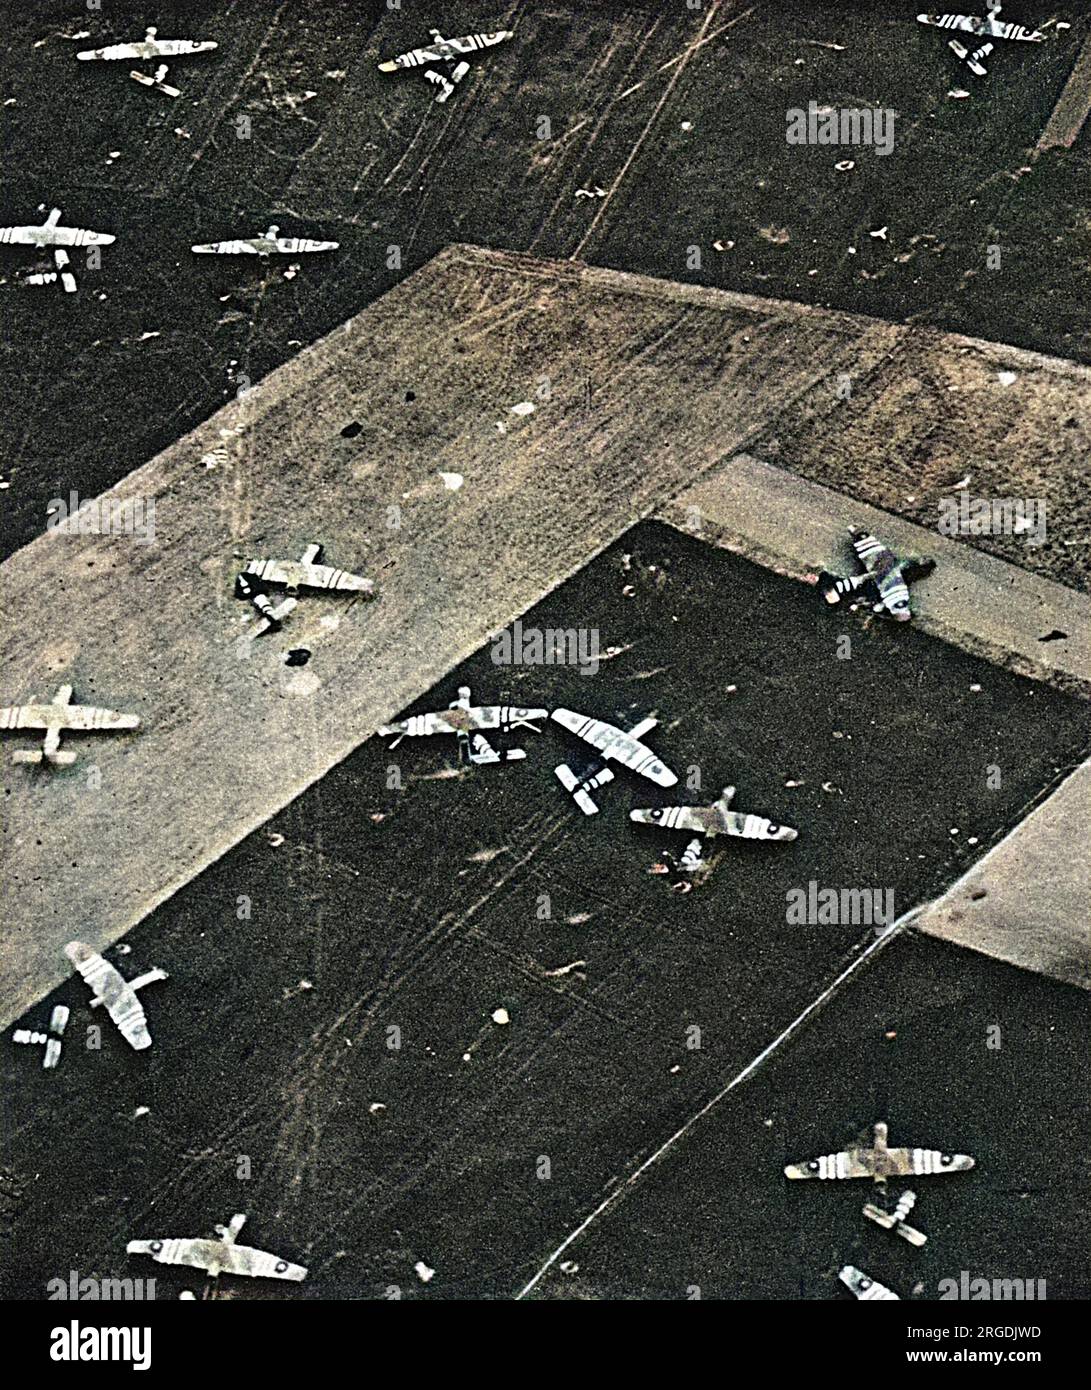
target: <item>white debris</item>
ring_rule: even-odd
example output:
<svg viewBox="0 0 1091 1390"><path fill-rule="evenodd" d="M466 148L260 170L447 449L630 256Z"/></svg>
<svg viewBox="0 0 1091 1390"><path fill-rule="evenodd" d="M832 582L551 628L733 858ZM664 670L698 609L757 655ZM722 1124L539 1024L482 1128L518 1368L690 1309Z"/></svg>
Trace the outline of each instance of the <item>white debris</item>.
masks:
<svg viewBox="0 0 1091 1390"><path fill-rule="evenodd" d="M491 1015L492 1020L495 1024L503 1026L510 1024L510 1016L507 1010L502 1007L498 1007Z"/></svg>
<svg viewBox="0 0 1091 1390"><path fill-rule="evenodd" d="M790 779L785 781L784 786L787 788L794 788L805 784L803 780L798 780Z"/></svg>
<svg viewBox="0 0 1091 1390"><path fill-rule="evenodd" d="M606 197L606 191L596 184L593 190L585 189L577 189L575 195L576 199L583 198L602 198Z"/></svg>
<svg viewBox="0 0 1091 1390"><path fill-rule="evenodd" d="M577 1262L569 1260L560 1262L559 1268L562 1272L568 1275L574 1274L578 1272L579 1266Z"/></svg>
<svg viewBox="0 0 1091 1390"><path fill-rule="evenodd" d="M180 127L175 127L173 133L180 138L191 139L191 134L187 129Z"/></svg>
<svg viewBox="0 0 1091 1390"><path fill-rule="evenodd" d="M151 339L158 338L162 334L158 331L147 331L142 334L139 341L145 341Z"/></svg>
<svg viewBox="0 0 1091 1390"><path fill-rule="evenodd" d="M534 412L536 407L531 401L523 401L510 408L510 413L520 416L526 416Z"/></svg>
<svg viewBox="0 0 1091 1390"><path fill-rule="evenodd" d="M969 688L971 692L976 693L981 692L982 686L978 683L972 683Z"/></svg>
<svg viewBox="0 0 1091 1390"><path fill-rule="evenodd" d="M873 238L885 241L887 240L888 227L885 225L880 228L869 232L869 236Z"/></svg>
<svg viewBox="0 0 1091 1390"><path fill-rule="evenodd" d="M1017 373L1009 371L1001 371L997 374L1000 385L1007 386L1012 385L1017 379Z"/></svg>
<svg viewBox="0 0 1091 1390"><path fill-rule="evenodd" d="M693 129L692 121L691 123L689 120L681 122L681 129L688 132Z"/></svg>
<svg viewBox="0 0 1091 1390"><path fill-rule="evenodd" d="M953 836L957 836L960 832L958 827L951 827L949 833Z"/></svg>
<svg viewBox="0 0 1091 1390"><path fill-rule="evenodd" d="M267 836L269 845L272 847L278 847L284 843L285 835L278 833L271 833Z"/></svg>
<svg viewBox="0 0 1091 1390"><path fill-rule="evenodd" d="M427 1266L424 1261L418 1261L414 1266L414 1271L423 1283L429 1282L435 1274L435 1270Z"/></svg>
<svg viewBox="0 0 1091 1390"><path fill-rule="evenodd" d="M150 1107L142 1105L136 1108L134 1112L134 1118L139 1118L150 1113Z"/></svg>
<svg viewBox="0 0 1091 1390"><path fill-rule="evenodd" d="M952 89L947 92L948 97L955 99L963 99L968 98L970 94L968 91L961 89Z"/></svg>
<svg viewBox="0 0 1091 1390"><path fill-rule="evenodd" d="M973 837L969 837L967 843L970 845L977 845L979 842L979 838L975 836Z"/></svg>
<svg viewBox="0 0 1091 1390"><path fill-rule="evenodd" d="M973 474L971 474L956 482L952 485L954 490L959 490L967 488Z"/></svg>
<svg viewBox="0 0 1091 1390"><path fill-rule="evenodd" d="M725 241L718 240L713 243L713 249L718 252L722 252L733 249L735 245L735 240Z"/></svg>
<svg viewBox="0 0 1091 1390"><path fill-rule="evenodd" d="M374 1102L369 1105L369 1113L374 1115L385 1111L387 1107L384 1103Z"/></svg>
<svg viewBox="0 0 1091 1390"><path fill-rule="evenodd" d="M196 1295L192 1292L188 1290L182 1290L179 1294L179 1300L192 1301L196 1301Z"/></svg>
<svg viewBox="0 0 1091 1390"><path fill-rule="evenodd" d="M456 473L452 473L440 471L439 476L447 490L456 491L462 487L464 480L463 475Z"/></svg>
<svg viewBox="0 0 1091 1390"><path fill-rule="evenodd" d="M587 962L581 959L564 966L545 972L546 977L557 978L566 975L571 972L587 966Z"/></svg>
<svg viewBox="0 0 1091 1390"><path fill-rule="evenodd" d="M851 160L844 160L835 164L835 169L842 172L849 171L855 168L855 161Z"/></svg>

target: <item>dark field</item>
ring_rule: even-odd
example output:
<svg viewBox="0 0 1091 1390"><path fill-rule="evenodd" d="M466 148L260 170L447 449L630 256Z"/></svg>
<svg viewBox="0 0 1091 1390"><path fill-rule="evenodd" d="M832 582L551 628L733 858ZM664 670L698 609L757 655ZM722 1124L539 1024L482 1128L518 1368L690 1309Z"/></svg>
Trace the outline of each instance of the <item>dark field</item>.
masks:
<svg viewBox="0 0 1091 1390"><path fill-rule="evenodd" d="M702 790L668 799L711 801L728 780L739 784L737 805L800 827L799 841L781 847L728 842L708 884L683 898L646 872L666 842L628 823L628 808L655 803L656 789L623 776L597 794L601 815L588 821L565 798L550 769L576 746L556 727L521 738L527 761L445 779L455 748L442 740L407 740L393 753L372 740L128 935L125 974L161 964L173 977L144 996L155 1047L138 1057L110 1030L99 1053L80 1046L90 1015L78 980L55 994L75 1007L61 1069L47 1076L30 1050L4 1049L8 1297L38 1297L57 1273L156 1275L162 1296L201 1281L123 1255L128 1238L206 1233L237 1210L249 1213L248 1239L311 1268L300 1287L223 1281L219 1297L380 1297L393 1286L416 1297L512 1297L532 1278L564 1237L768 1044L875 938L871 927L788 926L785 892L806 884L890 889L899 916L949 882L1087 751L1083 705L898 627L830 617L811 592L657 524L643 524L523 617L524 627L598 627L602 646L622 649L589 678L567 668L501 668L482 650L416 707L442 707L466 681L480 699L660 714L649 741L683 778L698 769ZM961 1270L1047 1278L1051 1297L1087 1296L1079 1236L1089 1179L1077 1130L1087 1121L1086 995L939 945L903 936L864 966L815 1023L687 1134L569 1253L579 1271L548 1274L538 1289L554 1296L682 1296L695 1283L710 1297L829 1297L838 1260L863 1255L904 1294ZM974 1152L975 1173L920 1186L919 1224L932 1238L920 1259L858 1216L867 1185L788 1185L778 1171L787 1159L840 1147L885 1115L893 1140ZM1001 1025L1001 1051L984 1048L986 1027ZM852 636L851 659L834 656L840 634ZM1002 787L988 790L984 768L1001 767ZM437 1271L426 1285L412 1271L418 1259Z"/></svg>
<svg viewBox="0 0 1091 1390"><path fill-rule="evenodd" d="M5 322L3 448L7 552L43 531L50 498L94 495L214 412L224 400L354 313L453 240L506 248L948 328L1091 362L1087 130L1073 150L1030 155L1088 29L1080 7L1052 7L1073 26L1048 43L994 52L988 80L974 80L902 3L802 5L766 0L705 5L509 5L490 16L471 6L279 3L192 4L128 8L124 28L217 38L221 51L174 65L183 96L174 103L129 81L119 65L76 64L72 50L117 35L118 21L51 2L0 6L7 40L0 71L4 100L5 174L0 223L33 221L38 203L62 205L66 221L117 233L98 270L81 270L78 298L17 284L34 254L5 247L0 270ZM516 39L481 60L446 107L420 79L379 75L375 60L422 39L433 22L454 34L488 25L515 27ZM856 149L854 171L833 169L845 151L785 145L785 109L809 101L884 106L897 111L893 154ZM189 243L259 231L275 218L286 232L338 238L342 251L284 278L285 266L193 258ZM872 480L846 471L834 483L873 497ZM987 247L1001 247L1001 269L985 269ZM612 194L605 200L574 195L597 184ZM1031 19L1028 6L1011 4L1004 17Z"/></svg>

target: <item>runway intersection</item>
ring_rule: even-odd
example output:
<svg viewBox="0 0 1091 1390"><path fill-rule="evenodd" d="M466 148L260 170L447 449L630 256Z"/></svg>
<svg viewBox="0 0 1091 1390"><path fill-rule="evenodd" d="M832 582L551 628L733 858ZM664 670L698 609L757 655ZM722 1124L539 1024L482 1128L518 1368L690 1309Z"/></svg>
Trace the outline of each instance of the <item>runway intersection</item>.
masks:
<svg viewBox="0 0 1091 1390"><path fill-rule="evenodd" d="M962 1271L1046 1278L1052 1298L1085 1298L1087 992L986 956L1024 956L1020 895L1053 974L1080 974L1068 838L1040 838L1031 882L1014 866L987 880L993 917L965 950L916 933L787 923L787 892L813 884L891 893L898 917L959 883L1085 759L1087 306L1086 145L1030 156L1087 30L1001 63L972 102L958 97L946 48L891 6L712 4L699 16L644 6L504 8L519 37L440 109L420 85L375 74L409 20L382 7L288 4L166 7L154 19L219 39L221 58L188 67L177 107L69 63L75 19L61 3L12 12L1 66L11 155L3 221L29 219L39 201L119 234L77 305L24 290L5 254L2 275L13 405L4 417L6 590L19 614L7 668L19 690L73 663L148 715L141 743L102 754L105 797L5 774L8 882L3 1001L12 1018L64 999L75 1013L61 1068L44 1078L29 1049L5 1049L4 1297L34 1299L57 1274L130 1272L124 1243L151 1230L198 1235L245 1207L262 1239L312 1270L292 1298L842 1298L835 1270L850 1260L919 1300ZM657 521L742 450L829 490L847 525L862 503L924 528L967 470L981 494L1047 497L1051 536L1033 552L1007 536L960 542L1009 568L955 567L959 583L908 632L830 612L798 579L814 556L741 521L742 478L701 540ZM453 753L425 740L387 753L370 734L380 721L451 701L464 680L480 696L611 713L618 704L658 709L657 750L701 776L701 801L737 782L740 803L801 828L793 846L727 845L707 886L681 898L647 872L664 843L626 818L648 795L620 777L585 822L550 773L572 747L557 730L527 739L527 762L452 778ZM380 564L381 601L362 614L313 606L250 667L237 662L230 571L238 547L296 534L336 542L339 565ZM884 1114L897 1136L974 1152L976 1172L920 1192L924 1257L862 1222L858 1187L791 1190L783 1163L853 1142ZM100 1053L80 1048L87 998L54 947L88 927L127 974L162 964L172 977L147 1003L156 1046L137 1058L110 1032ZM830 151L786 147L782 107L804 105L818 86L828 101L898 108L896 153L835 171ZM142 558L113 537L42 550L48 500L111 488L156 498L163 544ZM259 230L275 215L301 235L336 236L340 260L294 274L193 261L189 244ZM497 668L488 637L518 616L529 625L597 630L613 655L592 679L563 668ZM1058 599L1027 575L1068 589L1064 639L1045 650L1032 619ZM547 373L556 409L511 420ZM265 1299L276 1286L224 1280L217 1297ZM400 538L376 524L394 501L412 516ZM79 81L78 99L41 108L41 93ZM163 1269L162 1296L205 1284ZM963 577L992 595L958 612ZM977 273L999 235L1005 273ZM1004 651L1007 594L1021 646ZM447 32L477 20L444 10ZM993 663L962 649L976 634ZM436 471L465 476L449 496Z"/></svg>

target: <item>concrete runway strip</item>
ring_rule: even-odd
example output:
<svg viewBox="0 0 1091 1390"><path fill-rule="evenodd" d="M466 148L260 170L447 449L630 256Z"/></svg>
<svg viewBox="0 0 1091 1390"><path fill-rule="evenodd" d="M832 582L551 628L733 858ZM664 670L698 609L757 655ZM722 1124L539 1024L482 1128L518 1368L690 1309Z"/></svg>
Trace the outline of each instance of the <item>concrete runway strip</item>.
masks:
<svg viewBox="0 0 1091 1390"><path fill-rule="evenodd" d="M6 1025L68 975L61 945L75 936L105 947L352 751L363 739L641 518L656 512L716 465L797 424L846 372L914 341L913 332L848 315L457 245L126 479L105 497L155 503L155 543L141 545L131 536L46 534L0 566L3 609L18 616L6 646L4 704L50 696L62 679L75 685L77 699L140 713L139 733L88 739L76 766L62 770L6 766L4 842L6 912L0 947L0 1022ZM309 541L325 542L328 563L374 576L382 594L376 603L305 597L281 635L246 642L248 611L232 597L232 578L245 556L297 556ZM1025 354L1052 412L1088 390L1085 372ZM987 371L964 395L954 430L973 431L996 408ZM925 333L928 351L965 375L967 353L987 359L992 347ZM1007 583L975 618L986 637L1003 631L992 612L1027 576L1002 566ZM1086 653L1086 630L1068 610L1068 652ZM1050 643L1039 672L1071 673ZM306 666L287 667L282 658L292 648L310 652ZM892 410L908 409L894 370Z"/></svg>

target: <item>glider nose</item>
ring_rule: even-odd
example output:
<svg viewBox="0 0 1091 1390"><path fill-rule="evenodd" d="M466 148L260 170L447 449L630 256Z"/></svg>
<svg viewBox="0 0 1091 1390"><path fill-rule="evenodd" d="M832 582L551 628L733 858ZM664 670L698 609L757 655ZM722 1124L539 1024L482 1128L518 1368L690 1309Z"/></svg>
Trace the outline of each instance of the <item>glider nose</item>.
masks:
<svg viewBox="0 0 1091 1390"><path fill-rule="evenodd" d="M771 841L786 842L797 840L799 831L791 827L781 826L771 826L768 837Z"/></svg>
<svg viewBox="0 0 1091 1390"><path fill-rule="evenodd" d="M630 821L643 824L654 824L662 813L649 809L635 809L630 811Z"/></svg>
<svg viewBox="0 0 1091 1390"><path fill-rule="evenodd" d="M668 788L677 784L678 778L676 774L661 763L656 760L647 770L646 775L659 786Z"/></svg>

